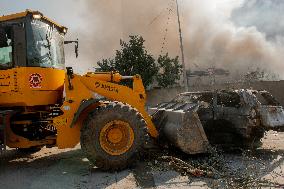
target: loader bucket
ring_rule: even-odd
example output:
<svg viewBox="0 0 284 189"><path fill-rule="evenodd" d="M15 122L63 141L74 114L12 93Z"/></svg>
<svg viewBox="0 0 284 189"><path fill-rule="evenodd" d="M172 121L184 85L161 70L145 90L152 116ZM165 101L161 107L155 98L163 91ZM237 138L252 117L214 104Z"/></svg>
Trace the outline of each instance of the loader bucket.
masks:
<svg viewBox="0 0 284 189"><path fill-rule="evenodd" d="M188 154L206 153L209 145L209 142L207 138L197 113L192 110L188 111L169 109L159 109L153 116L154 121L155 123L159 122L160 126L159 131L161 136L164 136L166 140L167 140L176 147Z"/></svg>

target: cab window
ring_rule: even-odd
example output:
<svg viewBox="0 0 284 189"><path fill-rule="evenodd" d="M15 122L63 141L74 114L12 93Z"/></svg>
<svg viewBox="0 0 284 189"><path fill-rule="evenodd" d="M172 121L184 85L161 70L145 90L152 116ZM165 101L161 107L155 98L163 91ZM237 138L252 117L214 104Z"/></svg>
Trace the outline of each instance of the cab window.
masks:
<svg viewBox="0 0 284 189"><path fill-rule="evenodd" d="M12 67L12 44L11 35L9 35L9 32L3 28L0 28L0 69L7 69Z"/></svg>
<svg viewBox="0 0 284 189"><path fill-rule="evenodd" d="M34 19L27 23L26 28L27 26L27 54L28 66L35 67L45 67L60 68L64 69L64 36L60 33L56 27L40 20Z"/></svg>

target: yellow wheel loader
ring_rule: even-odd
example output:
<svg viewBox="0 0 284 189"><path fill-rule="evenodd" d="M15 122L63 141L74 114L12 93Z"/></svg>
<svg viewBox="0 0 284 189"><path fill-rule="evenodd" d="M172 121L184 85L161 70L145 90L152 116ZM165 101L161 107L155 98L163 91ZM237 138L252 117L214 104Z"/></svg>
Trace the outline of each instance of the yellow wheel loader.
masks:
<svg viewBox="0 0 284 189"><path fill-rule="evenodd" d="M104 73L98 72L87 73L83 75L74 74L71 67L65 68L64 45L75 41L64 41L64 36L68 29L56 23L37 11L28 10L24 12L0 17L0 149L4 150L6 146L25 151L39 151L43 146L63 148L72 148L81 142L81 146L88 159L98 167L104 170L116 170L125 168L138 158L149 141L157 138L159 134L152 121L152 117L145 111L146 93L140 76L123 76L115 72ZM182 122L178 121L180 125L192 125L183 131L179 129L169 131L179 139L176 145L188 153L204 152L208 142L195 114L190 120L185 114L181 113ZM119 83L124 79L132 80L132 87L125 86ZM194 141L198 141L193 144L201 144L189 149L184 147ZM192 139L186 132L195 133ZM78 42L75 49L77 54Z"/></svg>

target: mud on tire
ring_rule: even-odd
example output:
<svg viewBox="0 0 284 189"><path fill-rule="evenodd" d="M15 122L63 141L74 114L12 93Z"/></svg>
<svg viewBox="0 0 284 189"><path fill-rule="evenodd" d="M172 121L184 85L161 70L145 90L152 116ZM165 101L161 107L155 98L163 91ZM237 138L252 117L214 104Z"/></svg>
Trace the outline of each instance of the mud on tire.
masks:
<svg viewBox="0 0 284 189"><path fill-rule="evenodd" d="M114 171L124 169L132 164L141 157L144 153L144 145L148 142L149 138L146 126L146 123L141 115L137 110L126 104L118 102L112 102L104 106L99 107L89 114L87 118L84 122L81 131L81 147L83 151L86 155L90 162L97 166L99 168L103 170ZM134 135L132 144L130 148L122 154L118 154L114 155L109 153L102 147L100 139L101 133L106 125L115 120L119 120L128 123L132 130Z"/></svg>

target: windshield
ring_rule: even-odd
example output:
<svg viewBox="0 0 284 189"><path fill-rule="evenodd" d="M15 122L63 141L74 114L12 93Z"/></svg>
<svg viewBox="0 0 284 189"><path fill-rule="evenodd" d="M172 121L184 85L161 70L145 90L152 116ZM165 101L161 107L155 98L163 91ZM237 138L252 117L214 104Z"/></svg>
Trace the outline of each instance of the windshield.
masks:
<svg viewBox="0 0 284 189"><path fill-rule="evenodd" d="M56 27L55 27L36 19L34 19L29 23L27 25L27 52L28 66L37 67L43 67L64 68L64 38L62 34L60 34Z"/></svg>
<svg viewBox="0 0 284 189"><path fill-rule="evenodd" d="M3 28L0 28L0 69L6 69L11 67L12 65L12 49L11 36L9 34L8 30Z"/></svg>

